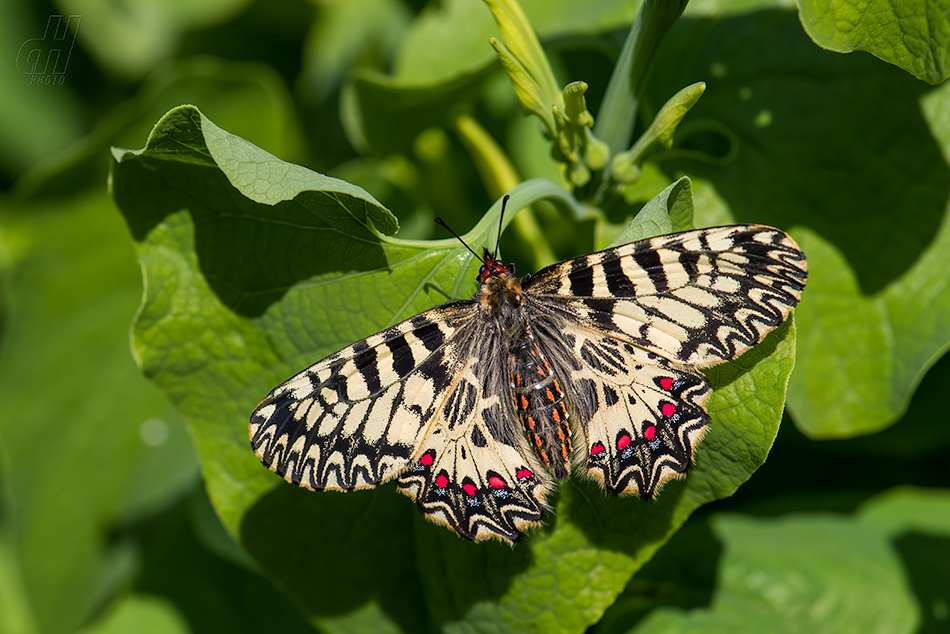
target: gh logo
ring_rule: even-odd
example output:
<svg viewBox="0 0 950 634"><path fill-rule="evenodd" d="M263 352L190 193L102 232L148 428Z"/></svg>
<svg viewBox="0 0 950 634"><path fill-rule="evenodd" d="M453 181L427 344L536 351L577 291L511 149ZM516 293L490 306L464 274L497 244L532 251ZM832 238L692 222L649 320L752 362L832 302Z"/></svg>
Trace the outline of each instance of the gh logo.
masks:
<svg viewBox="0 0 950 634"><path fill-rule="evenodd" d="M70 15L66 24L62 25L62 15L50 15L42 38L31 38L21 45L17 58L17 68L26 74L31 75L30 85L47 85L62 84L81 20L82 15ZM71 30L73 36L67 39Z"/></svg>

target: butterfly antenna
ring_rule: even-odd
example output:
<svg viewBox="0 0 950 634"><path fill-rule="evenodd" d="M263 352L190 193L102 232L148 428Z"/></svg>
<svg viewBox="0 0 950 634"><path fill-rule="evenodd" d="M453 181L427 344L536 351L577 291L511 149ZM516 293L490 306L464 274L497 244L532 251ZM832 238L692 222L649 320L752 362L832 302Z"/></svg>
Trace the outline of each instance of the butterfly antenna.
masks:
<svg viewBox="0 0 950 634"><path fill-rule="evenodd" d="M503 199L502 204L502 208L499 221L499 225L495 248L492 257L494 260L497 256L500 242L500 238L503 226L503 220L506 207L508 201L510 197L507 193Z"/></svg>
<svg viewBox="0 0 950 634"><path fill-rule="evenodd" d="M485 264L484 259L475 252L460 236L439 217L434 219L435 222L446 229L454 236L471 252L472 252L476 259Z"/></svg>

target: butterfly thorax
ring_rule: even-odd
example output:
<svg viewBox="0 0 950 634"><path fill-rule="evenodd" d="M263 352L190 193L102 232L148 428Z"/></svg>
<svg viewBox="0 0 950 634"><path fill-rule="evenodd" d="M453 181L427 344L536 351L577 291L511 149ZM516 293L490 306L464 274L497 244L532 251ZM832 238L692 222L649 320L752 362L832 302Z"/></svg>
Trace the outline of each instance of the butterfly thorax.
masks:
<svg viewBox="0 0 950 634"><path fill-rule="evenodd" d="M521 282L514 274L514 265L504 265L485 251L485 263L481 268L478 279L482 286L475 298L484 314L490 318L497 319L502 326L503 332L510 332L511 328L516 328L520 325L524 298Z"/></svg>

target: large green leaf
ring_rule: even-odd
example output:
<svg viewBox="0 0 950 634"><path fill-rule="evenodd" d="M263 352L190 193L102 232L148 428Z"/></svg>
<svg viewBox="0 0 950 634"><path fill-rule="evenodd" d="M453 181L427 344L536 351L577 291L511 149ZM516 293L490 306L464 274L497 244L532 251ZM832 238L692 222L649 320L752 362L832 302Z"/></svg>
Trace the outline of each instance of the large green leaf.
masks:
<svg viewBox="0 0 950 634"><path fill-rule="evenodd" d="M670 608L657 609L632 631L638 634L655 634L690 631L707 633L784 632L910 634L917 620L916 609L898 557L883 532L843 516L803 515L764 520L734 515L718 515L712 521L714 533L723 544L724 552L720 562L716 594L709 608L688 613Z"/></svg>
<svg viewBox="0 0 950 634"><path fill-rule="evenodd" d="M811 38L822 47L839 52L866 51L909 72L918 78L936 85L950 76L950 14L945 0L901 0L886 2L870 0L851 0L844 2L833 2L829 0L800 0L800 13L803 25Z"/></svg>
<svg viewBox="0 0 950 634"><path fill-rule="evenodd" d="M848 437L880 430L900 417L921 377L950 343L950 223L946 222L950 183L950 131L942 114L950 105L950 85L930 89L896 69L867 56L843 56L819 50L803 35L793 12L761 11L718 19L699 17L681 20L656 63L665 71L654 75L646 100L658 105L685 84L705 79L708 88L679 131L681 147L660 160L667 173L689 172L700 190L715 189L702 210L698 225L731 221L760 222L788 228L808 256L811 277L796 316L801 333L798 364L789 389L789 403L797 425L811 437Z"/></svg>
<svg viewBox="0 0 950 634"><path fill-rule="evenodd" d="M638 586L627 589L625 600L612 607L610 616L598 624L597 634L627 632L639 634L667 632L882 632L943 632L950 621L946 601L950 587L950 493L946 490L904 486L891 489L867 500L853 513L798 513L767 519L723 513L692 519L652 563ZM788 509L787 502L773 508Z"/></svg>
<svg viewBox="0 0 950 634"><path fill-rule="evenodd" d="M5 272L4 282L11 301L0 355L0 401L8 405L0 417L0 467L3 476L2 535L16 554L13 564L28 603L19 607L31 617L40 633L72 632L129 577L134 559L128 544L107 542L106 534L116 526L162 507L196 482L197 465L179 416L155 387L142 379L128 350L128 325L142 294L133 252L124 244L126 232L104 192L56 205L30 205L4 220L3 245L12 256L11 270ZM4 619L17 613L2 611L0 629L14 625Z"/></svg>
<svg viewBox="0 0 950 634"><path fill-rule="evenodd" d="M147 82L136 97L102 118L95 132L76 144L67 145L41 169L20 180L15 191L3 198L0 230L3 339L0 343L0 400L5 404L0 423L0 632L73 633L131 582L144 555L138 540L129 534L130 526L146 524L199 482L197 460L179 413L155 387L143 378L129 350L129 324L142 298L141 271L128 241L128 231L106 190L110 145L148 134L156 117L188 95L246 133L257 135L266 146L288 152L287 130L292 126L287 94L271 72L255 64L230 64L204 59L170 65Z"/></svg>
<svg viewBox="0 0 950 634"><path fill-rule="evenodd" d="M146 295L134 326L134 348L145 373L171 397L187 420L196 444L212 500L227 527L279 586L328 629L360 628L371 619L398 629L515 630L579 631L596 620L634 573L699 505L730 495L764 461L781 419L785 386L794 358L794 327L781 328L748 355L708 372L716 390L710 402L711 430L700 447L695 468L687 479L668 485L656 503L608 497L591 484L573 481L561 488L548 524L513 549L497 544L471 544L428 522L391 485L353 494L311 493L287 485L260 465L247 443L247 418L256 403L272 386L332 351L447 299L472 296L477 263L457 241L410 242L387 237L396 225L392 214L361 189L283 162L218 128L192 106L170 111L154 128L144 151L115 153L113 195L132 229L146 281ZM534 179L511 191L512 211L545 197L572 206L571 198L553 183ZM678 224L690 203L688 180L673 184L643 211L654 222L659 210L677 209ZM474 248L493 241L500 207L498 203L465 238Z"/></svg>

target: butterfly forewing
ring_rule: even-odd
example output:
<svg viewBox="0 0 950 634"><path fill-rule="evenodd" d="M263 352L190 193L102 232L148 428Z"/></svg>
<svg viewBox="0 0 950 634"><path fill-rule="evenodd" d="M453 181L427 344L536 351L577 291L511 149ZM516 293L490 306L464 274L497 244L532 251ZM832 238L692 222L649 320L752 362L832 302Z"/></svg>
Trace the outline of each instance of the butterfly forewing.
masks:
<svg viewBox="0 0 950 634"><path fill-rule="evenodd" d="M456 333L472 326L472 315L476 308L472 302L452 302L426 312L339 351L278 386L258 405L251 417L249 428L252 446L262 462L289 481L307 488L345 490L372 487L393 477L410 464L447 389L465 363L464 352L458 352Z"/></svg>
<svg viewBox="0 0 950 634"><path fill-rule="evenodd" d="M553 265L522 281L488 252L479 279L483 286L473 301L455 301L430 310L335 353L276 388L254 411L249 425L252 446L263 463L292 482L309 488L343 490L370 487L398 476L398 487L414 499L427 517L474 541L492 537L510 541L541 521L553 480L566 478L571 465L594 477L613 493L652 497L666 480L683 475L694 460L694 449L708 427L704 408L710 389L699 369L738 356L783 322L799 299L808 273L804 255L784 232L755 224L692 231L640 241Z"/></svg>
<svg viewBox="0 0 950 634"><path fill-rule="evenodd" d="M737 357L784 321L792 307L796 305L808 275L804 255L784 232L758 225L740 225L686 232L639 241L547 267L530 280L525 291L561 306L569 320L574 316L589 327L614 334L677 363L701 367Z"/></svg>

